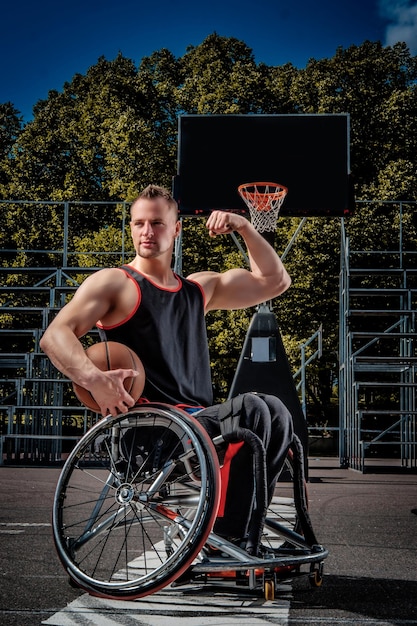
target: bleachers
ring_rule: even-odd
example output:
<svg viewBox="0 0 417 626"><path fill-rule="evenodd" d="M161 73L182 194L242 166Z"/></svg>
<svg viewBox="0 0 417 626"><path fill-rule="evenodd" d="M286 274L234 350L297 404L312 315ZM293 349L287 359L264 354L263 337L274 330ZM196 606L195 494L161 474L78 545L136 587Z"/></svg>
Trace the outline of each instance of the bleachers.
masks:
<svg viewBox="0 0 417 626"><path fill-rule="evenodd" d="M417 254L402 250L398 252L382 250L379 254L370 252L362 250L349 250L349 254L342 254L342 266L340 284L340 367L339 392L341 435L341 462L348 467L365 472L370 461L375 462L381 458L397 458L400 466L406 468L417 468L417 406L416 402L417 386L417 346L416 323L417 301ZM345 253L349 246L344 243Z"/></svg>
<svg viewBox="0 0 417 626"><path fill-rule="evenodd" d="M52 318L78 286L77 276L85 276L98 268L33 268L1 267L0 272L1 285L0 290L0 464L61 464L74 443L97 420L97 415L84 408L75 397L70 381L59 374L39 347L39 342L43 332ZM93 330L89 337L94 339L96 334Z"/></svg>
<svg viewBox="0 0 417 626"><path fill-rule="evenodd" d="M19 249L12 237L1 250L0 283L0 463L61 463L67 451L98 417L80 405L73 392L71 383L58 374L39 347L40 338L52 319L72 295L84 278L101 267L118 265L132 256L131 238L126 234L126 225L129 219L129 203L100 201L56 201L0 200L0 210L12 213L16 209L22 210L43 228L48 224L59 224L56 233L41 233L31 249ZM121 236L111 240L107 250L85 250L79 241L99 229L104 223L114 228ZM97 340L97 334L93 332L86 339Z"/></svg>

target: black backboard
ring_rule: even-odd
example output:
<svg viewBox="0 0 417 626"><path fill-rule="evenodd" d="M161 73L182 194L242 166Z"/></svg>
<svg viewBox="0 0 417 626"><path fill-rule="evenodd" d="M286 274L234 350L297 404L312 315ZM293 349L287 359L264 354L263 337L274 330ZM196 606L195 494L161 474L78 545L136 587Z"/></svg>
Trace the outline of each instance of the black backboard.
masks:
<svg viewBox="0 0 417 626"><path fill-rule="evenodd" d="M181 215L204 215L215 209L248 211L237 190L239 184L255 182L276 182L289 189L280 214L290 216L346 216L352 212L354 204L349 161L349 114L292 114L288 115L185 115L179 117L177 176L173 180L173 193L179 204Z"/></svg>

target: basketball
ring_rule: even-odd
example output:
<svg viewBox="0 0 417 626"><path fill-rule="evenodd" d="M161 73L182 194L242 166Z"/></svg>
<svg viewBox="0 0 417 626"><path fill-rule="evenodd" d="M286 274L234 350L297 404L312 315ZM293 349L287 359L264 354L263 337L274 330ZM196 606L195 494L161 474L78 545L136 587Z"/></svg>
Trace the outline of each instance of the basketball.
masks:
<svg viewBox="0 0 417 626"><path fill-rule="evenodd" d="M142 394L145 382L145 374L143 364L135 352L125 345L117 342L104 341L92 345L86 349L85 353L89 358L100 370L105 371L119 369L133 369L138 371L138 375L134 377L128 377L124 379L124 386L127 392L137 401ZM73 382L73 387L75 394L80 402L85 406L93 411L100 412L100 408L96 402L91 392Z"/></svg>

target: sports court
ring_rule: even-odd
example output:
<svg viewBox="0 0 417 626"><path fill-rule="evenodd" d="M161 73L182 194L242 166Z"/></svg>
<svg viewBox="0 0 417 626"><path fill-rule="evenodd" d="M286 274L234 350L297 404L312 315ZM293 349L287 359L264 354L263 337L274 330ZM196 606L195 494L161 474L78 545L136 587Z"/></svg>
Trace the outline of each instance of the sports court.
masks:
<svg viewBox="0 0 417 626"><path fill-rule="evenodd" d="M239 624L305 624L311 626L326 624L342 624L346 626L414 626L417 622L417 574L415 566L417 543L417 478L415 474L387 466L384 473L370 469L368 474L340 469L337 458L311 458L310 509L314 524L325 541L330 553L326 563L324 582L321 588L312 590L304 578L282 585L276 600L267 603L262 597L209 590L202 587L168 589L134 602L107 601L94 598L71 588L53 549L50 513L58 470L49 468L2 468L0 476L0 494L2 505L0 528L2 584L0 590L1 602L0 623L10 626L126 625L157 626L164 624L185 624L189 626Z"/></svg>
<svg viewBox="0 0 417 626"><path fill-rule="evenodd" d="M160 585L155 592L138 599L95 599L93 590L105 588L94 566L86 575L91 577L92 596L70 587L52 546L50 514L54 508L53 527L60 554L74 579L85 565L79 556L73 569L71 551L65 543L82 548L103 531L119 525L119 512L101 523L99 516L108 485L92 463L87 443L81 452L90 475L107 486L97 494L93 514L87 513L86 531L69 540L62 529L69 528L64 503L68 496L65 480L54 501L54 490L60 471L56 468L1 467L0 484L5 505L0 526L9 558L4 558L4 618L11 626L38 623L65 626L75 624L140 624L150 626L170 623L228 625L240 623L261 624L417 624L415 599L417 580L415 570L416 506L415 445L410 440L411 462L399 467L387 460L383 474L369 462L366 473L352 471L354 460L346 447L341 458L310 458L308 469L309 513L316 535L324 545L324 570L310 570L319 574L313 589L306 577L273 580L274 593L269 593L270 585L263 583L263 595L258 589L228 590L228 580L213 584L194 580L180 586ZM214 208L245 213L273 245L276 221L280 215L301 217L300 229L308 217L319 216L328 219L346 217L355 209L349 163L349 119L347 115L255 116L185 116L180 119L178 172L172 184L182 217L204 216ZM276 321L267 302L254 315L230 391L232 396L248 390L279 395L290 409L302 444L308 449L303 415ZM198 455L198 467L210 477L210 458L199 451L199 435L192 442L197 452L184 448L180 461ZM299 548L313 560L315 543L295 537L296 525L281 536ZM134 489L127 478L117 489L116 505L123 507L133 501ZM157 501L155 511L180 527L185 518L176 519L166 503ZM161 499L177 502L163 482L164 478L155 478ZM105 468L112 476L113 449L107 456ZM246 151L232 152L235 145L245 145ZM69 457L74 467L82 455ZM316 190L326 171L326 184ZM347 427L354 439L354 424ZM300 520L300 508L295 507L295 516ZM205 515L205 529L209 527L209 516ZM184 433L192 438L193 432L184 428ZM408 407L399 412L402 421ZM20 576L24 562L26 575ZM323 564L322 558L310 562ZM102 433L97 429L97 442ZM75 520L79 526L84 518Z"/></svg>

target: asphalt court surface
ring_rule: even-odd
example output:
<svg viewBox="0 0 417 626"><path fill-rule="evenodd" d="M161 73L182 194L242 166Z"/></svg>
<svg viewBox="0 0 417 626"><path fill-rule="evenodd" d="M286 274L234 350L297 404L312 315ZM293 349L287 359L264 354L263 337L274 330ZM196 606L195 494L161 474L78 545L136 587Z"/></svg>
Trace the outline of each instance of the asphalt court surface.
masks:
<svg viewBox="0 0 417 626"><path fill-rule="evenodd" d="M337 458L311 458L309 490L310 512L316 534L330 553L325 562L323 587L311 589L306 576L281 585L275 600L268 602L258 595L204 586L169 588L135 602L110 601L93 598L69 586L66 575L55 554L50 523L54 489L59 473L57 468L24 468L0 467L0 624L6 626L36 626L44 624L51 626L114 626L118 625L133 626L231 626L235 624L253 626L272 624L367 626L417 626L417 472L399 469L397 460L370 464L366 475L340 468Z"/></svg>

